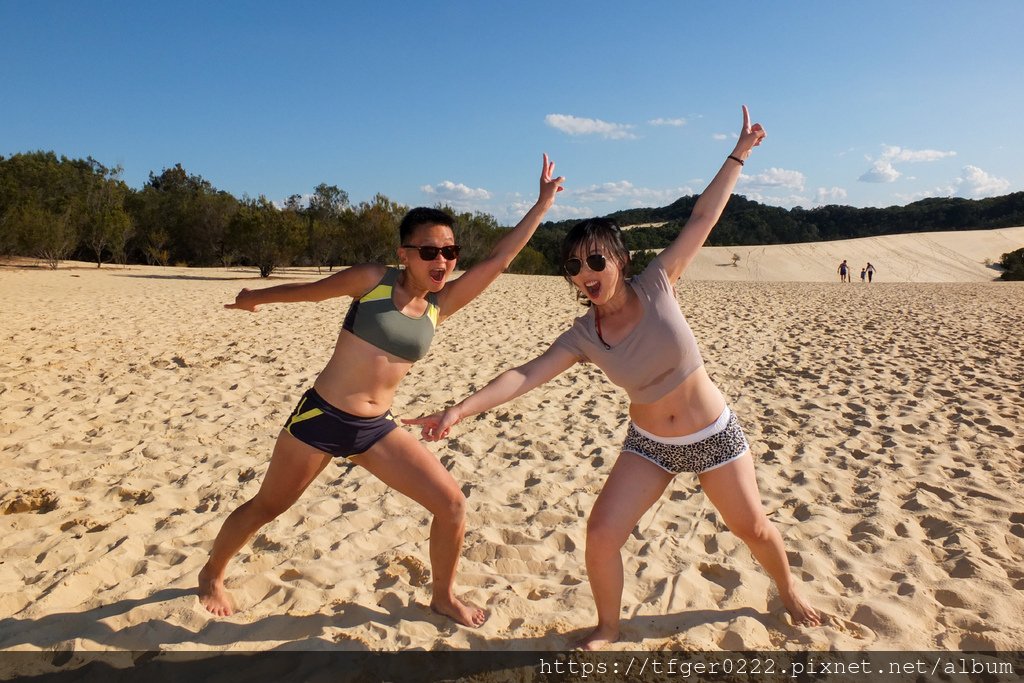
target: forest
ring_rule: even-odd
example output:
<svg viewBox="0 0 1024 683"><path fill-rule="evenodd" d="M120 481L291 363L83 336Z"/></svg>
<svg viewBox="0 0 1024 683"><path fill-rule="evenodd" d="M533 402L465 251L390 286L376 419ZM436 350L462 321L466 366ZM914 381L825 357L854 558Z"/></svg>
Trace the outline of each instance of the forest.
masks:
<svg viewBox="0 0 1024 683"><path fill-rule="evenodd" d="M122 168L106 166L93 158L73 159L39 150L0 158L0 255L37 257L54 268L67 259L104 263L191 266L254 266L264 278L280 267L301 265L329 269L354 263L394 261L398 223L408 208L379 193L371 201L352 204L344 189L322 182L306 198L294 194L278 206L263 196L236 198L178 164L150 174L142 189L129 188L121 179ZM1024 225L1024 191L980 200L950 197L926 199L902 206L867 208L831 205L809 209L772 207L734 195L707 243L711 246L761 245L832 240L927 231L970 230ZM666 207L622 210L608 215L622 226L661 224L624 231L625 243L633 252L663 248L677 235L699 197L685 195ZM448 206L438 206L456 217L457 238L463 249L459 267L468 267L483 258L505 229L493 216L478 212L457 212ZM528 274L558 274L559 243L574 220L543 223L532 240L512 265L509 271ZM1003 255L1004 279L1024 279L1024 249Z"/></svg>

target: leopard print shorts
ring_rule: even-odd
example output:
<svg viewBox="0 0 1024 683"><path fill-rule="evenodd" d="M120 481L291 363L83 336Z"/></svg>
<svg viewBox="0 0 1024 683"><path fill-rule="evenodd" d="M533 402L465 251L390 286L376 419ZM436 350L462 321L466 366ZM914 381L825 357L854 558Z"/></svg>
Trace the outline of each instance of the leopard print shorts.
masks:
<svg viewBox="0 0 1024 683"><path fill-rule="evenodd" d="M749 449L749 445L735 415L727 406L722 414L714 423L694 434L678 437L660 437L643 430L631 422L622 450L640 455L667 471L674 474L689 472L700 474L717 468L740 457Z"/></svg>

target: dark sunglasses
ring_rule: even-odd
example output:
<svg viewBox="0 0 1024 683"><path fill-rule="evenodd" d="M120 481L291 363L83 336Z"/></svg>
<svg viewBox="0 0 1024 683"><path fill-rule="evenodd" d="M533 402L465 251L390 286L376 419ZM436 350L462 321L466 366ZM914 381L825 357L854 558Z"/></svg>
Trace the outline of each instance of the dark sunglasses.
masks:
<svg viewBox="0 0 1024 683"><path fill-rule="evenodd" d="M403 248L417 250L421 259L425 261L431 261L437 258L440 253L446 260L454 260L458 258L461 247L458 245L451 245L442 247L430 246L403 245Z"/></svg>
<svg viewBox="0 0 1024 683"><path fill-rule="evenodd" d="M603 254L595 253L586 257L586 264L592 271L599 272L604 270L606 266L606 260ZM582 261L578 258L573 257L567 260L564 264L564 269L569 276L575 276L579 274L582 268Z"/></svg>

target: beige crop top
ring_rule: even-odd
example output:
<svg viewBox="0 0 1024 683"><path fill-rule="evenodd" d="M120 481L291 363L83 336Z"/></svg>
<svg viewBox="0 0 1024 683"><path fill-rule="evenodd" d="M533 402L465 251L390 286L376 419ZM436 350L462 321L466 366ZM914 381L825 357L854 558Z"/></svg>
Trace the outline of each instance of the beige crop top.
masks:
<svg viewBox="0 0 1024 683"><path fill-rule="evenodd" d="M572 352L578 360L592 362L604 371L611 381L626 390L633 403L653 403L678 386L694 371L704 364L691 329L681 311L673 289L660 260L657 256L641 274L628 280L644 309L642 319L627 336L608 349L597 334L594 307L576 319L572 327L553 342Z"/></svg>

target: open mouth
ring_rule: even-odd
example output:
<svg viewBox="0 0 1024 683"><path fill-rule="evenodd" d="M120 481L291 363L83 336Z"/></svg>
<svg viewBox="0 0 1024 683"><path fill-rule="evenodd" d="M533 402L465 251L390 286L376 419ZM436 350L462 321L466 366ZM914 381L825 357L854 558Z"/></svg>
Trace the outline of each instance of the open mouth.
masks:
<svg viewBox="0 0 1024 683"><path fill-rule="evenodd" d="M447 272L446 269L441 268L437 269L433 269L429 271L429 275L433 283L438 284L443 284L445 281Z"/></svg>
<svg viewBox="0 0 1024 683"><path fill-rule="evenodd" d="M591 299L596 299L600 293L601 289L601 284L597 281L593 281L584 283L584 287L587 294Z"/></svg>

